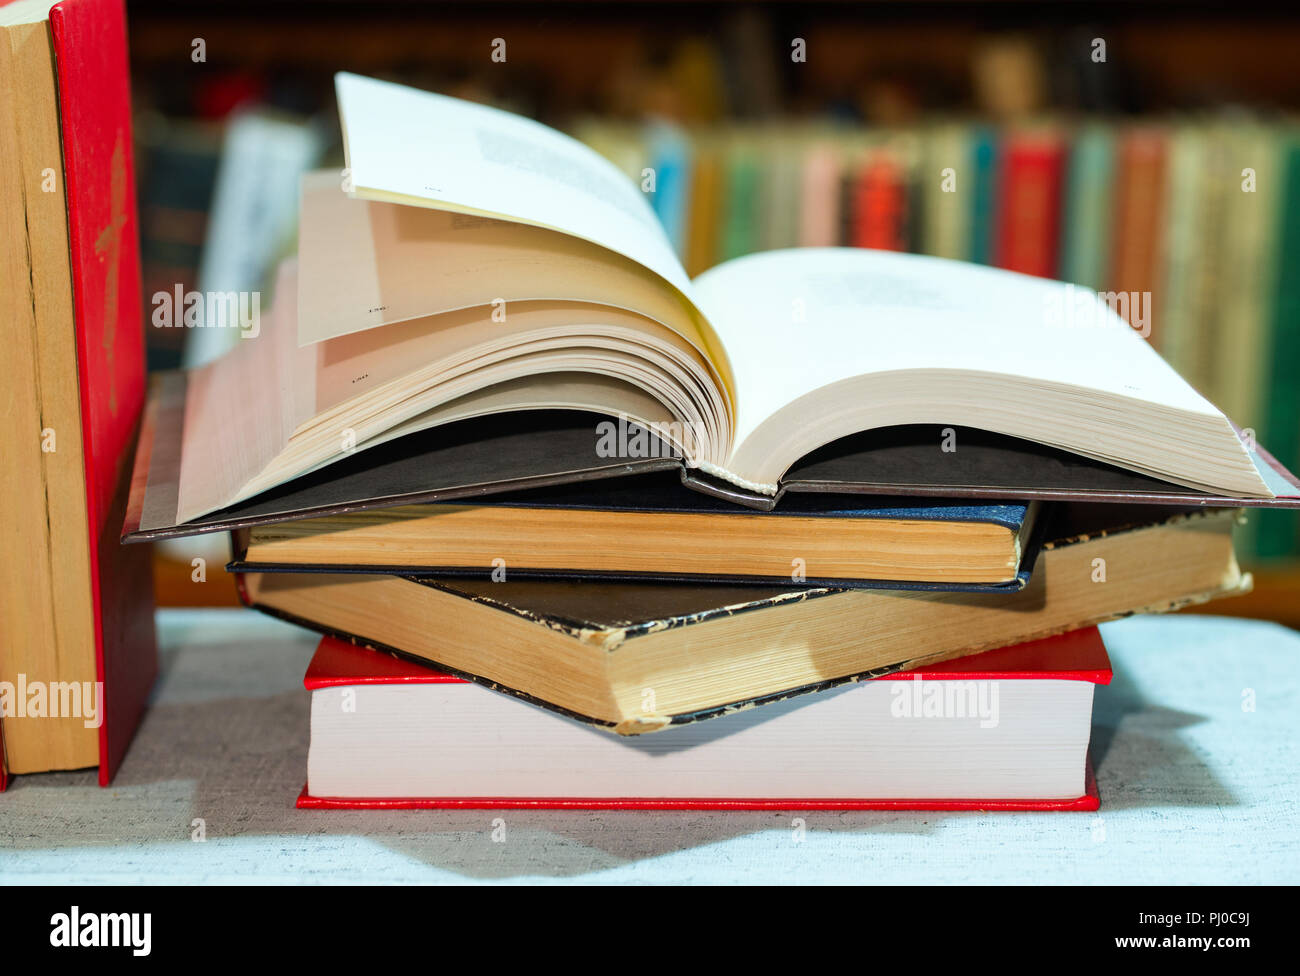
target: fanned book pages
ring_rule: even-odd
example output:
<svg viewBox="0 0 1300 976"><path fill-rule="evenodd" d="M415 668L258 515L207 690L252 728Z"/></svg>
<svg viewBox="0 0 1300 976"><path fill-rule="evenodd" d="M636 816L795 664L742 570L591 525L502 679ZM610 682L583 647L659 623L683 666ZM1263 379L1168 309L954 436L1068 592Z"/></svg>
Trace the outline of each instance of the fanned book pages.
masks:
<svg viewBox="0 0 1300 976"><path fill-rule="evenodd" d="M249 319L239 349L211 365L157 384L151 440L138 460L140 491L125 531L134 538L182 534L377 505L458 497L671 467L697 488L756 508L772 508L784 490L1158 501L1174 504L1300 505L1300 485L1184 380L1098 295L1086 289L945 259L850 248L808 248L752 254L688 279L639 186L583 145L540 124L488 107L343 73L336 79L348 170L310 176L303 183L299 255L284 267L266 320Z"/></svg>

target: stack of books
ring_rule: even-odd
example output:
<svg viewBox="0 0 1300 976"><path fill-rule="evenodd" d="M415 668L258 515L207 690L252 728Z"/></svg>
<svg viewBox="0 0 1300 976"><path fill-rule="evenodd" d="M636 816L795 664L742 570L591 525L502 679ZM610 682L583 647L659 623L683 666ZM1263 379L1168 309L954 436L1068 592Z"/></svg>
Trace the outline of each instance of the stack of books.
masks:
<svg viewBox="0 0 1300 976"><path fill-rule="evenodd" d="M157 376L148 401L124 532L126 542L231 531L244 601L327 634L312 665L313 733L303 805L818 806L1090 807L1086 754L1093 687L1110 674L1095 624L1131 613L1168 610L1246 589L1231 532L1242 507L1300 506L1300 483L1188 384L1103 300L1049 280L945 259L850 248L804 248L749 255L690 279L641 188L581 142L506 112L343 73L336 80L348 168L303 179L298 255L282 267L268 316L239 315L245 337L232 353L194 371Z"/></svg>

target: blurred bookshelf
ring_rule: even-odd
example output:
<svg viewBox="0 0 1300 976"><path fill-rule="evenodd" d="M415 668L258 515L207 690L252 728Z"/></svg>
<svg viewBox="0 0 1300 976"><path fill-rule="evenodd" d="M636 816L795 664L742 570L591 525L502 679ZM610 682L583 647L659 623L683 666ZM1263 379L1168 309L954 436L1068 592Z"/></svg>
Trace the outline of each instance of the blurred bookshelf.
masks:
<svg viewBox="0 0 1300 976"><path fill-rule="evenodd" d="M653 173L653 202L691 275L748 251L808 244L849 244L940 254L1068 280L1099 291L1136 296L1129 318L1196 387L1291 467L1300 467L1300 147L1300 10L1201 3L636 3L478 3L236 2L128 2L146 295L176 287L268 290L271 270L294 246L293 186L303 168L342 166L332 85L334 71L351 70L498 105L564 128L602 152L638 181ZM1290 512L1248 517L1240 532L1241 561L1256 575L1255 593L1208 609L1300 624L1300 521ZM212 569L203 587L192 584L190 551L160 549L155 564L160 604L233 603L233 582ZM152 369L198 362L222 351L210 335L198 343L185 330L148 329Z"/></svg>

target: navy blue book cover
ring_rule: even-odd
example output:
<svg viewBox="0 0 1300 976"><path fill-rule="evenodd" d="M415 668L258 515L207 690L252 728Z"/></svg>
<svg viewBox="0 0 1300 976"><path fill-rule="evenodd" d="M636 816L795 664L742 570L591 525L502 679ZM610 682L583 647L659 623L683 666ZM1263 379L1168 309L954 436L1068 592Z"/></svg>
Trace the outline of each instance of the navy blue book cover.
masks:
<svg viewBox="0 0 1300 976"><path fill-rule="evenodd" d="M724 519L764 520L790 518L827 520L827 532L836 531L832 523L839 520L879 520L905 522L988 524L1004 528L1019 541L1020 563L1013 578L1000 582L974 583L929 582L906 579L863 579L759 575L680 573L594 570L580 566L539 569L509 560L510 579L637 581L684 583L727 583L919 590L985 592L1016 592L1028 583L1039 542L1035 530L1038 502L1002 501L978 504L969 499L925 499L819 493L788 493L771 512L757 512L688 488L670 475L647 475L480 497L472 501L479 507L552 510L561 522L571 517L575 526L582 524L582 512L611 512L706 515ZM492 566L441 565L434 559L426 564L378 565L372 563L322 564L268 562L247 558L248 530L234 532L236 558L229 565L230 571L365 573L491 578ZM467 500L425 503L432 513L442 506L464 506Z"/></svg>

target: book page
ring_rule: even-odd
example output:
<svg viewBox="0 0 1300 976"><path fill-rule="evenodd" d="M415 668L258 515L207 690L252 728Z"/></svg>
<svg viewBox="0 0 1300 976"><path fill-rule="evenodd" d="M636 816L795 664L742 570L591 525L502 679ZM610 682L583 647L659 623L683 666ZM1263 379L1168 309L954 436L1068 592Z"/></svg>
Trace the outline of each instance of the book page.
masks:
<svg viewBox="0 0 1300 976"><path fill-rule="evenodd" d="M314 391L314 402L306 418L330 411L405 378L421 377L426 386L432 383L431 371L459 372L485 356L522 355L542 340L558 341L577 349L598 336L621 336L626 343L636 343L656 349L683 365L679 380L685 389L692 388L692 374L702 383L710 374L708 365L695 348L666 327L633 313L605 306L550 302L522 302L514 304L506 320L493 321L491 307L471 308L409 321L388 328L349 335L311 347L316 363L314 384L301 384ZM715 402L714 411L725 412L721 400Z"/></svg>
<svg viewBox="0 0 1300 976"><path fill-rule="evenodd" d="M542 300L595 303L638 312L672 328L702 351L707 347L694 310L683 298L634 261L592 243L546 229L473 215L352 198L342 191L335 171L309 173L303 180L300 216L298 294L298 344L307 345L391 324L474 307L494 307L498 319L506 319L514 302Z"/></svg>
<svg viewBox="0 0 1300 976"><path fill-rule="evenodd" d="M493 321L491 307L469 308L345 336L301 348L296 343L297 262L291 259L282 265L277 279L277 298L257 335L250 333L229 354L189 372L176 518L185 522L337 461L353 448L364 449L413 431L465 417L512 410L563 408L589 410L663 425L674 421L699 435L717 457L724 457L730 431L729 418L707 362L691 344L658 322L633 313L591 303L517 302L503 321ZM342 431L349 431L353 447L340 448Z"/></svg>
<svg viewBox="0 0 1300 976"><path fill-rule="evenodd" d="M599 244L646 267L685 294L690 294L690 282L642 191L615 166L578 141L535 121L487 106L341 72L335 78L348 165L356 196L502 218L550 228Z"/></svg>
<svg viewBox="0 0 1300 976"><path fill-rule="evenodd" d="M229 504L242 486L264 469L285 448L295 428L310 418L315 408L315 349L296 347L293 296L296 290L296 264L292 259L280 265L275 292L278 296L258 334L247 333L229 353L189 372L179 484L177 520L183 522Z"/></svg>
<svg viewBox="0 0 1300 976"><path fill-rule="evenodd" d="M807 248L756 254L720 265L695 280L697 298L729 353L737 385L737 445L773 414L809 393L853 377L902 370L958 370L1002 374L1013 379L1068 384L1209 417L1222 415L1165 363L1149 344L1087 289L1004 271L931 257L850 248Z"/></svg>

